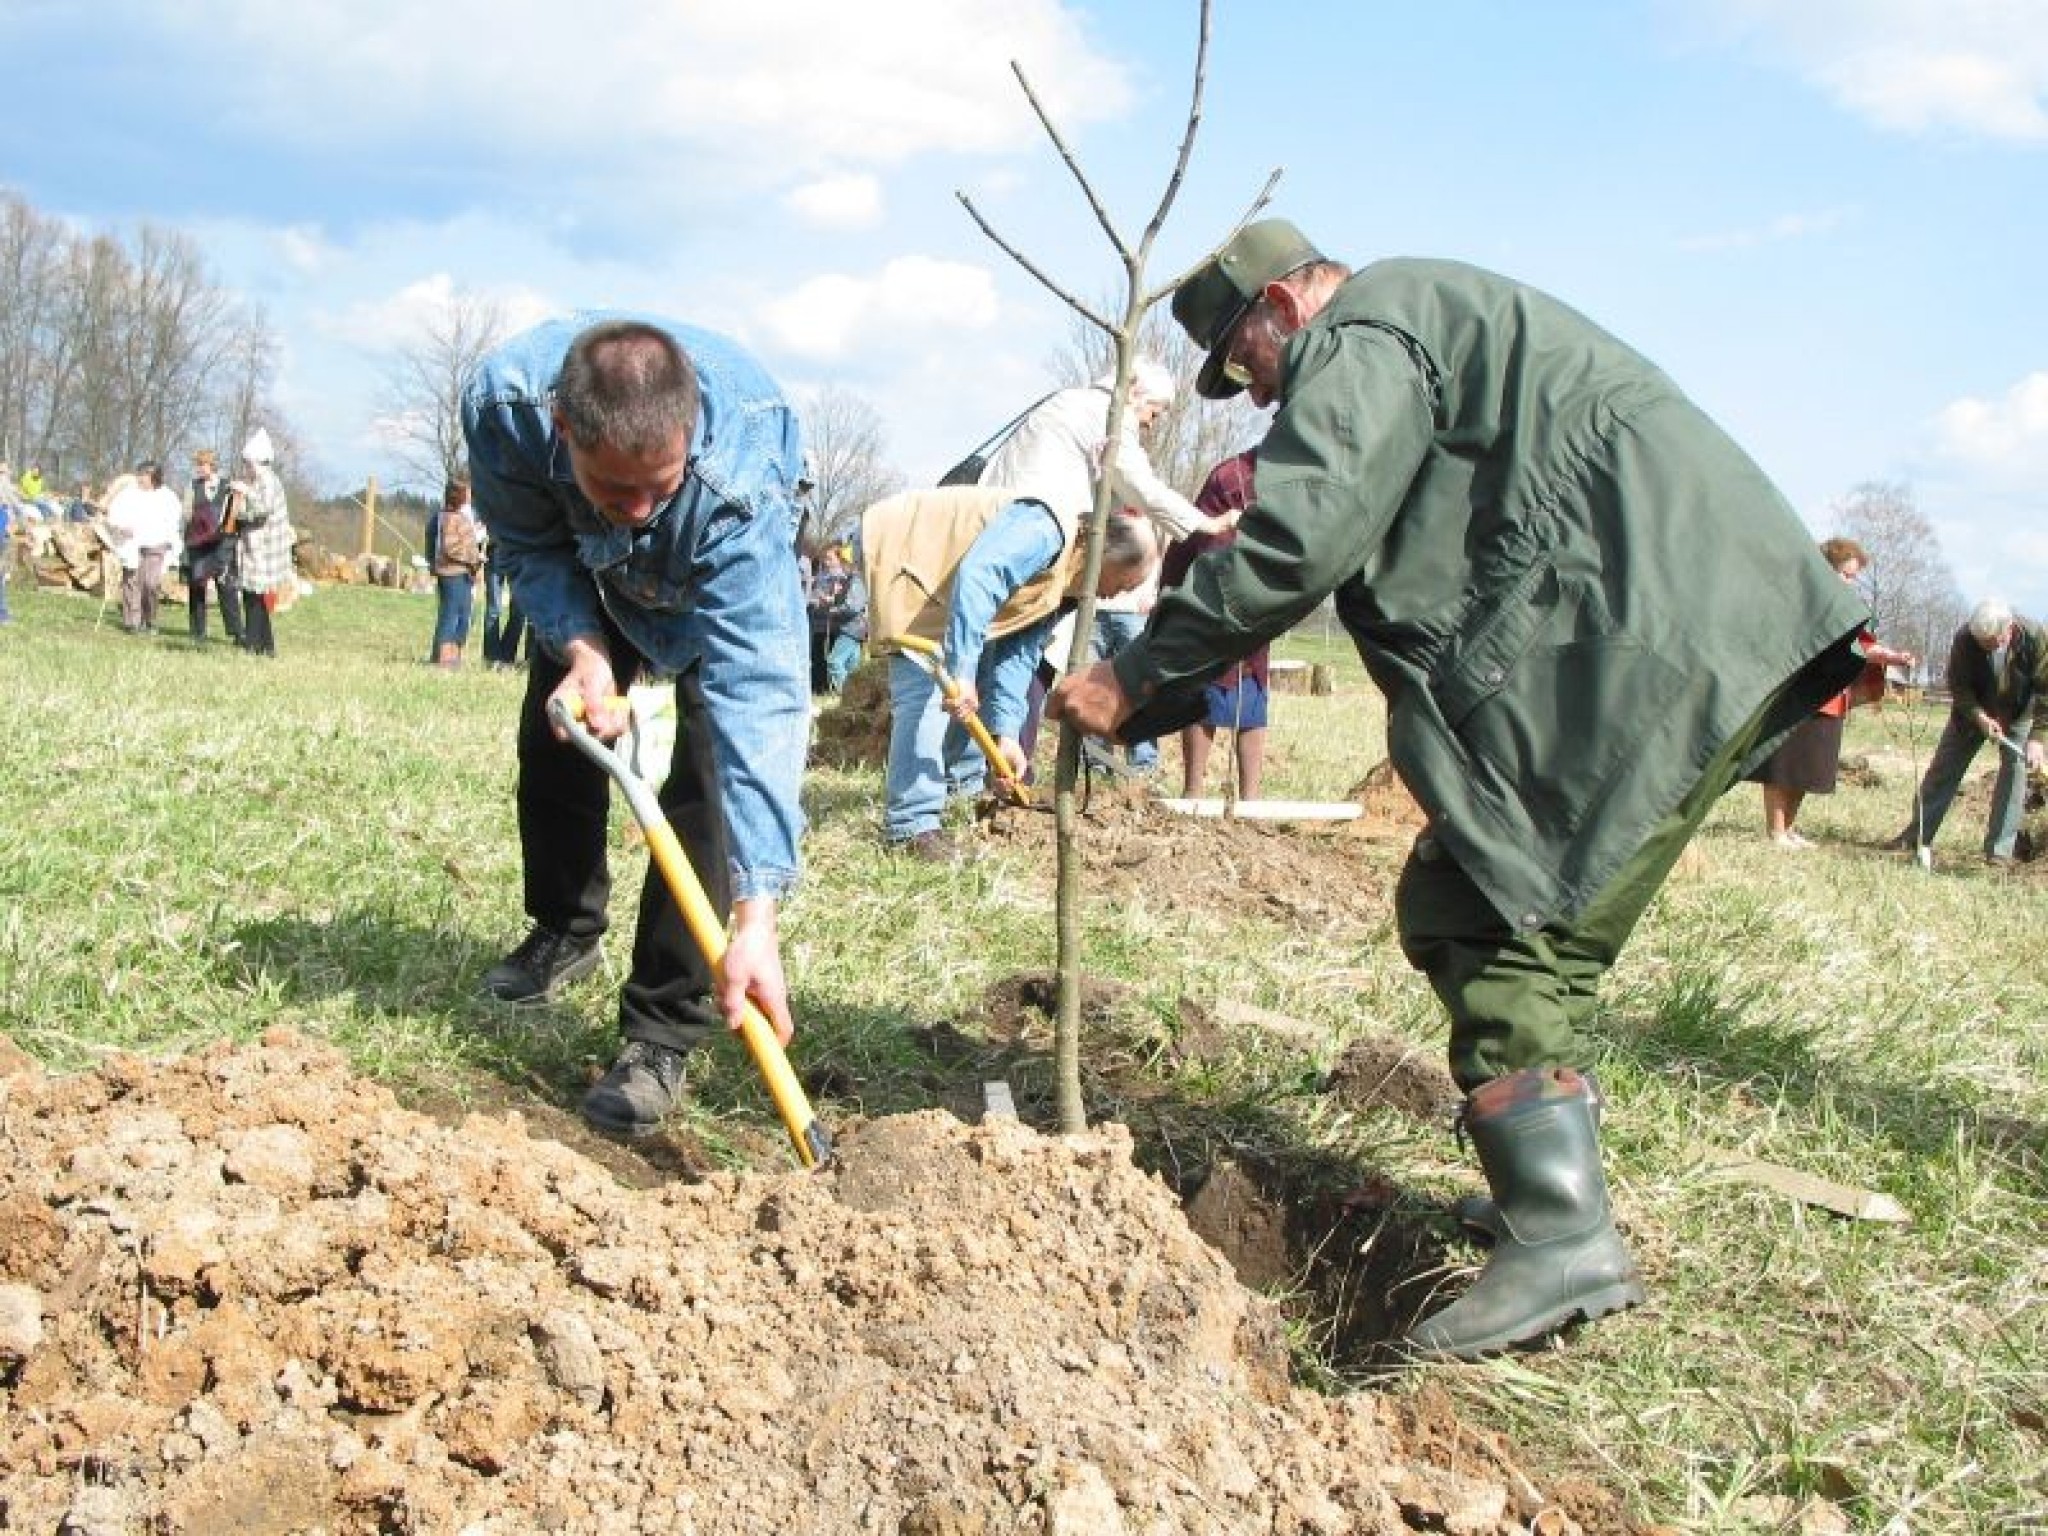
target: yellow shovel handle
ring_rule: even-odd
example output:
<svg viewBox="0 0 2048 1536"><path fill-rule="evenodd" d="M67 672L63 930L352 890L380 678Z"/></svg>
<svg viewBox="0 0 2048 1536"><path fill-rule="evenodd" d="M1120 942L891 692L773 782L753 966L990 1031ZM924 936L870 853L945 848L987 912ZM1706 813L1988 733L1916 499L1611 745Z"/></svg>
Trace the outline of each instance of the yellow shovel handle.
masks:
<svg viewBox="0 0 2048 1536"><path fill-rule="evenodd" d="M1023 784L978 714L969 713L963 722L971 737L987 759L994 774L1005 790L1021 801L1028 800L1030 792ZM894 638L900 648L928 658L931 671L947 704L956 703L962 692L960 684L939 660L940 648L933 642L918 635L904 634Z"/></svg>
<svg viewBox="0 0 2048 1536"><path fill-rule="evenodd" d="M582 701L568 697L551 706L551 714L568 731L573 744L607 770L624 794L689 932L717 979L722 983L727 943L725 929L651 787L618 753L598 740L584 723ZM739 1031L782 1119L800 1162L807 1168L817 1167L831 1158L831 1141L814 1113L769 1020L750 998L743 1002ZM628 701L615 698L614 707L625 707Z"/></svg>

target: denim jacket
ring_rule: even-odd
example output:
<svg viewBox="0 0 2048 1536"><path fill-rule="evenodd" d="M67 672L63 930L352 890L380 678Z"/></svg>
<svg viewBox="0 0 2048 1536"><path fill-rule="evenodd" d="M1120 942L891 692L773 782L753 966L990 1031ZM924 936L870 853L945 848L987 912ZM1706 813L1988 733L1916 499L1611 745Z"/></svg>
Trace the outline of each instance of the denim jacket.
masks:
<svg viewBox="0 0 2048 1536"><path fill-rule="evenodd" d="M803 465L798 421L771 378L747 353L725 337L656 317L590 314L547 322L512 339L480 363L461 408L475 498L517 602L544 648L560 659L573 636L601 634L601 609L656 671L674 676L699 667L730 841L734 898L781 897L796 880L802 819L798 795L808 728L808 635L794 552L798 513L792 490ZM584 328L606 318L635 318L657 325L680 342L696 370L702 400L682 487L644 529L614 529L599 516L574 482L567 450L552 425L551 392L570 343Z"/></svg>

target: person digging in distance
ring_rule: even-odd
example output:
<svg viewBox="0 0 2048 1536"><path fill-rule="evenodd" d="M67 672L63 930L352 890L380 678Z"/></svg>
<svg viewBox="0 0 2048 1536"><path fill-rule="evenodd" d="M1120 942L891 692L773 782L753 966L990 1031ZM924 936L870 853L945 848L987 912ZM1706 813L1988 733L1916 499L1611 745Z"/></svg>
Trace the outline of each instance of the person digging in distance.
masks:
<svg viewBox="0 0 2048 1536"><path fill-rule="evenodd" d="M1573 310L1529 287L1461 263L1391 259L1356 271L1327 259L1292 224L1276 219L1248 224L1174 292L1173 314L1207 355L1199 391L1277 407L1234 547L1203 556L1121 655L1060 682L1047 710L1085 731L1148 735L1198 719L1205 682L1304 618L1328 595L1387 701L1389 756L1428 819L1400 878L1395 909L1402 949L1450 1012L1450 1067L1466 1096L1462 1116L1492 1196L1476 1216L1496 1237L1481 1275L1460 1298L1411 1327L1401 1346L1411 1358L1478 1358L1641 1302L1643 1283L1613 1223L1599 1146L1599 1092L1586 1070L1598 983L1712 802L1798 722L1857 675L1864 607L1819 557L1796 516L1759 469L1656 368Z"/></svg>
<svg viewBox="0 0 2048 1536"><path fill-rule="evenodd" d="M883 824L884 844L930 862L950 862L958 852L940 828L948 797L976 798L985 784L988 764L961 723L978 712L1013 773L1021 778L1028 765L1020 737L1033 675L1058 615L1079 597L1085 569L1087 523L1070 508L987 484L904 493L873 504L862 515L859 550L870 606L871 634L877 650L890 653L891 729ZM1147 518L1111 514L1096 588L1098 597L1130 590L1143 583L1158 563L1157 536ZM934 678L893 643L907 633L943 645L942 665L962 686L959 700L946 706Z"/></svg>
<svg viewBox="0 0 2048 1536"><path fill-rule="evenodd" d="M619 997L620 1054L581 1103L584 1119L602 1132L633 1138L654 1132L685 1090L685 1055L723 1021L736 1028L750 995L786 1043L792 1032L778 932L778 903L798 878L799 784L808 724L807 633L793 550L801 453L798 424L779 387L749 354L723 336L667 320L614 314L545 323L506 342L480 364L461 407L476 502L534 640L518 729L518 815L528 936L482 979L486 996L508 1003L540 1002L597 966L610 886L605 846L611 780L551 726L546 708L557 696L580 708L599 739L616 740L629 724L618 700L643 673L674 678L678 729L659 801L731 938L718 977L691 939L660 871L651 865L642 889L630 973Z"/></svg>
<svg viewBox="0 0 2048 1536"><path fill-rule="evenodd" d="M1912 821L1885 846L1892 851L1917 851L1925 862L1971 762L1987 742L1995 743L1999 763L1981 852L1988 865L2008 868L2014 859L2024 809L2027 775L2048 766L2048 628L2018 615L2003 599L1989 598L1979 603L1953 637L1945 674L1951 701L1949 715L1917 790Z"/></svg>

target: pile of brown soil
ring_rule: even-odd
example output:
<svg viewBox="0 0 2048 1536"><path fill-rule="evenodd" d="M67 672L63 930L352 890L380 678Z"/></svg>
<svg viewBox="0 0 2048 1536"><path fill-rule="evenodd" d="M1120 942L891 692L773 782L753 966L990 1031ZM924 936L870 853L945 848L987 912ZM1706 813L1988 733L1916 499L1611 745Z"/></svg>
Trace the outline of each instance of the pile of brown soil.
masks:
<svg viewBox="0 0 2048 1536"><path fill-rule="evenodd" d="M52 1079L16 1055L0 1077L0 1529L106 1531L902 1532L917 1535L1484 1531L1575 1529L1496 1444L1413 1400L1316 1397L1291 1385L1273 1314L1189 1228L1165 1187L1135 1171L1122 1129L1052 1140L1009 1120L975 1127L929 1112L842 1129L839 1163L821 1174L731 1175L637 1191L508 1114L447 1127L407 1111L325 1049L281 1033L169 1063L116 1058L90 1074Z"/></svg>
<svg viewBox="0 0 2048 1536"><path fill-rule="evenodd" d="M1367 930L1385 921L1390 913L1391 864L1362 845L1355 823L1282 823L1179 815L1163 808L1149 789L1139 784L1095 784L1087 794L1078 843L1089 889L1113 900L1140 899L1167 910L1266 915L1312 932ZM997 846L1021 849L1038 858L1049 879L1054 866L1055 819L1051 815L1005 808L984 824L984 835Z"/></svg>

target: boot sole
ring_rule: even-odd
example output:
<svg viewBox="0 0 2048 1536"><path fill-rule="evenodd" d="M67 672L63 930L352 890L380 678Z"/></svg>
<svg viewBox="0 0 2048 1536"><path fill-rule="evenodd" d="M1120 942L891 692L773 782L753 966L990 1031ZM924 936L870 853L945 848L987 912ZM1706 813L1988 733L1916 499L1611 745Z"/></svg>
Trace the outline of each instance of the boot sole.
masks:
<svg viewBox="0 0 2048 1536"><path fill-rule="evenodd" d="M1534 1346L1575 1322L1591 1322L1645 1303L1648 1294L1638 1281L1622 1281L1572 1301L1533 1326L1508 1330L1463 1345L1454 1350L1434 1347L1411 1336L1400 1341L1398 1348L1412 1364L1447 1360L1470 1361Z"/></svg>
<svg viewBox="0 0 2048 1536"><path fill-rule="evenodd" d="M656 1135L661 1129L663 1122L644 1122L635 1120L623 1122L612 1121L593 1115L586 1110L581 1113L582 1120L590 1129L610 1139L631 1142L643 1140Z"/></svg>

